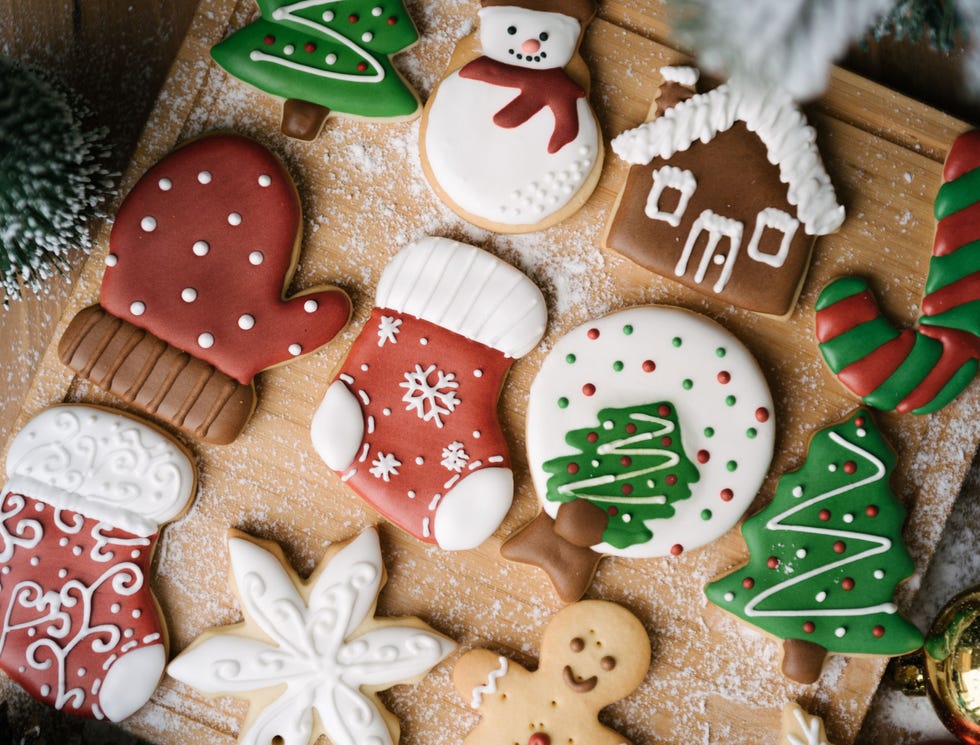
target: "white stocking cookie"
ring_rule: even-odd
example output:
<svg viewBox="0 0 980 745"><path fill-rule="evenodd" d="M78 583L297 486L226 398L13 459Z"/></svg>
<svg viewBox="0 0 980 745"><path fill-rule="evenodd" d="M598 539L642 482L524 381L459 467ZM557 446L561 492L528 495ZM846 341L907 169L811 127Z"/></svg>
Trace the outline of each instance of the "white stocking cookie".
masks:
<svg viewBox="0 0 980 745"><path fill-rule="evenodd" d="M771 395L756 360L736 338L709 318L678 308L650 306L630 309L584 324L557 341L529 390L527 442L529 465L544 512L530 527L503 546L506 557L545 566L564 600L575 600L587 588L599 554L641 557L676 555L720 537L737 522L760 488L772 456L775 430ZM549 529L564 547L557 555L548 540Z"/></svg>

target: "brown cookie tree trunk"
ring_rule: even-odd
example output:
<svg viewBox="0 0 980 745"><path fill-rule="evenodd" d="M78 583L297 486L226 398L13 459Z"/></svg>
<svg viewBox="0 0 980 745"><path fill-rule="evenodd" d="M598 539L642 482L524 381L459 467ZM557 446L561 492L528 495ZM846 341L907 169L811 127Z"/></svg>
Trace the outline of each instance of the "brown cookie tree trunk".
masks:
<svg viewBox="0 0 980 745"><path fill-rule="evenodd" d="M783 655L782 672L788 678L801 683L808 684L815 682L820 676L827 653L827 649L818 644L798 639L786 639L783 645L784 657Z"/></svg>
<svg viewBox="0 0 980 745"><path fill-rule="evenodd" d="M281 131L286 135L297 139L309 141L314 140L318 135L330 112L328 108L314 103L299 99L288 99L284 102L281 126Z"/></svg>

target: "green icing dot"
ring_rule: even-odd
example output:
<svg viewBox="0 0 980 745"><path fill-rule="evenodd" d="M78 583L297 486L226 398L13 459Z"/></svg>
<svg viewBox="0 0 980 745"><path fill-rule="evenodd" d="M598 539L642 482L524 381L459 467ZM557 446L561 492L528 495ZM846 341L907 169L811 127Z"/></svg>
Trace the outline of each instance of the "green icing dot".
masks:
<svg viewBox="0 0 980 745"><path fill-rule="evenodd" d="M704 435L706 438L710 438L714 436L715 432L715 430L711 427L706 427L704 430Z"/></svg>
<svg viewBox="0 0 980 745"><path fill-rule="evenodd" d="M731 460L726 463L726 467L729 472L733 472L736 471L738 466L736 461Z"/></svg>
<svg viewBox="0 0 980 745"><path fill-rule="evenodd" d="M628 324L623 327L623 333L626 335L630 335L633 333L634 329L632 325Z"/></svg>
<svg viewBox="0 0 980 745"><path fill-rule="evenodd" d="M613 367L614 371L619 372L623 370L624 368L624 363L618 360L613 363Z"/></svg>
<svg viewBox="0 0 980 745"><path fill-rule="evenodd" d="M559 408L563 409L567 408L569 404L569 400L565 397L560 397L557 402Z"/></svg>
<svg viewBox="0 0 980 745"><path fill-rule="evenodd" d="M674 337L672 340L672 345L675 347L680 347L682 344L682 339L679 337Z"/></svg>
<svg viewBox="0 0 980 745"><path fill-rule="evenodd" d="M717 357L722 358L726 356L727 352L725 348L724 347L720 347L715 350Z"/></svg>
<svg viewBox="0 0 980 745"><path fill-rule="evenodd" d="M710 521L713 515L712 511L708 509L704 509L700 514L700 516L703 521Z"/></svg>
<svg viewBox="0 0 980 745"><path fill-rule="evenodd" d="M730 407L735 405L736 403L736 398L734 395L730 395L726 397L725 401L726 405Z"/></svg>
<svg viewBox="0 0 980 745"><path fill-rule="evenodd" d="M757 430L754 428L749 427L746 431L746 436L750 439L754 439L757 435Z"/></svg>
<svg viewBox="0 0 980 745"><path fill-rule="evenodd" d="M576 361L576 355L571 353L566 355L565 361L569 364L574 364Z"/></svg>
<svg viewBox="0 0 980 745"><path fill-rule="evenodd" d="M682 382L682 387L686 390L691 390L693 386L693 381L690 379L684 379Z"/></svg>

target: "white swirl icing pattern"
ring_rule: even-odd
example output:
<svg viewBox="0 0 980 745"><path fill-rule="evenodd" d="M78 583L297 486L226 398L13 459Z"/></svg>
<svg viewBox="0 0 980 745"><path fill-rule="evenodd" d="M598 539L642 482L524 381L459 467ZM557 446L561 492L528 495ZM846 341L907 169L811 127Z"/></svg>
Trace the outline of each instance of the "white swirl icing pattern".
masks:
<svg viewBox="0 0 980 745"><path fill-rule="evenodd" d="M769 162L779 168L781 181L788 186L788 201L797 208L808 235L824 235L838 230L844 219L844 208L840 206L816 145L816 133L787 93L775 87L764 88L733 79L724 85L676 104L654 120L622 133L612 141L613 150L625 161L634 165L646 165L655 157L668 159L699 141L706 143L739 121L760 137L766 147Z"/></svg>
<svg viewBox="0 0 980 745"><path fill-rule="evenodd" d="M104 409L79 405L61 405L46 409L32 419L13 439L7 458L8 481L3 491L27 494L60 510L70 510L144 537L157 533L159 525L181 514L192 496L195 485L194 468L186 453L165 435L131 418Z"/></svg>
<svg viewBox="0 0 980 745"><path fill-rule="evenodd" d="M508 661L504 656L498 657L499 667L491 671L488 675L486 683L477 686L473 689L471 703L471 708L477 709L481 704L484 695L491 695L497 693L497 680L505 675L508 671L509 666Z"/></svg>

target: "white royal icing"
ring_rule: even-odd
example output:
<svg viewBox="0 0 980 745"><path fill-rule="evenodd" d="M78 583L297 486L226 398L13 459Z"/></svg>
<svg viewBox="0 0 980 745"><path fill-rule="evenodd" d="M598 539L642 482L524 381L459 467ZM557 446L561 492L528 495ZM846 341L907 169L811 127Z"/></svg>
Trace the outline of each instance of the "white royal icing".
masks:
<svg viewBox="0 0 980 745"><path fill-rule="evenodd" d="M752 259L769 265L775 268L781 268L788 255L789 249L800 223L785 211L775 208L766 208L758 213L755 229L747 247L747 254ZM779 247L775 254L767 254L758 247L766 228L777 231L782 234Z"/></svg>
<svg viewBox="0 0 980 745"><path fill-rule="evenodd" d="M653 171L653 184L649 193L644 213L651 219L664 221L675 227L679 226L690 199L697 188L697 181L692 171L671 166L665 166ZM661 211L660 201L666 188L679 191L678 204L672 212Z"/></svg>
<svg viewBox="0 0 980 745"><path fill-rule="evenodd" d="M472 709L478 708L481 704L484 695L493 694L497 693L497 680L505 675L508 671L509 664L507 658L501 656L497 658L499 666L488 674L487 683L476 686L473 690L470 704Z"/></svg>
<svg viewBox="0 0 980 745"><path fill-rule="evenodd" d="M234 694L271 689L282 690L266 707L254 712L249 729L240 735L239 745L267 745L279 736L284 745L304 745L315 740L313 710L332 745L392 745L392 740L376 699L364 695L362 687L376 691L420 677L454 650L452 642L428 630L414 625L399 625L396 618L363 633L358 630L370 621L384 576L377 531L371 527L317 569L313 583L300 594L293 575L285 569L278 558L251 541L240 538L229 539L232 571L244 614L264 639L235 633L236 627L203 636L173 661L167 670L172 676L204 692Z"/></svg>
<svg viewBox="0 0 980 745"><path fill-rule="evenodd" d="M541 467L547 461L578 452L564 440L567 432L601 424L597 415L604 408L621 408L663 401L675 407L685 454L697 466L699 480L690 484L691 497L674 503L674 517L646 521L654 538L622 549L603 543L594 547L598 552L635 557L668 555L675 543L688 550L717 539L735 524L754 499L766 475L774 447L775 426L771 394L756 360L737 338L707 317L677 308L658 306L632 308L582 325L556 341L530 388L527 419L527 453L533 481L545 511L554 518L560 504L546 500L548 474ZM696 455L702 448L711 454L707 463L697 462ZM762 407L768 412L767 422L759 422L755 413ZM731 374L728 384L719 384L719 370ZM585 395L582 388L588 384L595 385L594 395ZM720 496L723 489L731 489L731 500L725 501ZM645 361L656 363L652 373L644 370ZM730 473L726 464L734 459L738 469ZM587 335L592 328L600 333L595 340ZM569 401L565 409L558 406L560 397ZM710 520L702 519L702 511L710 509ZM615 362L622 362L622 371L614 371ZM749 428L755 430L755 438L746 436ZM624 334L625 326L632 326L632 334ZM718 348L726 350L723 358L717 355ZM732 406L725 400L734 395Z"/></svg>
<svg viewBox="0 0 980 745"><path fill-rule="evenodd" d="M515 6L493 6L481 8L479 12L480 24L479 34L482 54L506 64L537 69L564 67L574 55L581 32L581 25L577 19L560 13L531 10ZM537 52L522 53L522 44L526 41L537 42L540 48ZM547 40L539 40L542 33L547 33ZM511 34L510 29L515 29L517 33ZM540 55L542 51L546 53L544 57Z"/></svg>

